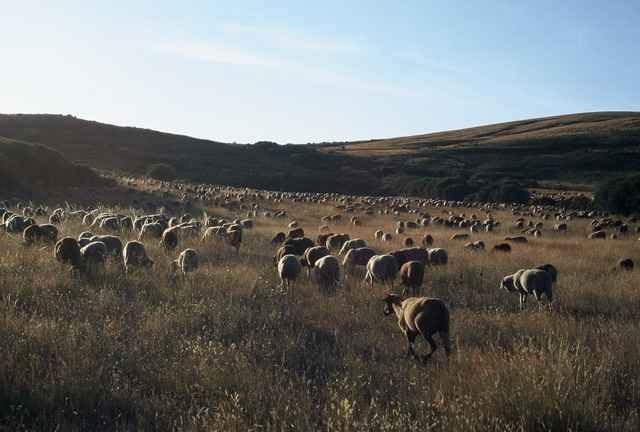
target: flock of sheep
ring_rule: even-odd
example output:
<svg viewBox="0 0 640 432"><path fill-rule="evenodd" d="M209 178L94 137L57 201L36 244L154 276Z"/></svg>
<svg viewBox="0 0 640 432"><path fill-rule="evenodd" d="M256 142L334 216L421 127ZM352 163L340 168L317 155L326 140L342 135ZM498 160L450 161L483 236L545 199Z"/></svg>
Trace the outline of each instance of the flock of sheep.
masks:
<svg viewBox="0 0 640 432"><path fill-rule="evenodd" d="M544 222L526 221L527 216L556 221L552 230L564 234L573 218L591 218L593 231L588 237L594 239L614 239L631 234L630 223L600 213L538 206L473 203L391 197L358 197L328 194L270 192L214 186L159 182L156 187L163 193L178 196L184 207L220 207L231 213L244 215L232 220L206 216L198 220L189 214L170 218L165 211L133 216L95 209L83 210L34 208L16 202L13 206L0 202L0 219L4 232L26 246L52 247L55 260L81 274L94 275L102 272L108 259L114 260L127 273L149 270L154 264L144 245L155 241L171 260L171 268L174 273L189 274L199 269L199 257L196 248L186 248L178 253L180 244L187 238L218 243L239 255L244 231L253 229L257 218L282 219L288 230L273 235L274 263L283 290L294 294L296 282L306 269L307 278L312 278L322 293L332 294L361 268L364 275L362 282L372 288L376 282L385 286L385 315L395 314L408 343L407 356L417 356L413 348L416 337L421 334L432 349L422 360L427 360L438 347L432 336L438 334L448 356L451 351L449 332L449 311L443 300L421 296L426 267L447 265L450 256L446 249L433 247L434 239L430 234L423 234L419 241L406 234L434 225L447 227L454 231L449 240L464 242L464 251L481 254L487 247L482 240L470 241L473 234L492 231L502 224L492 216L496 210L510 210L516 219L509 228L513 234L491 247L491 253L510 253L513 244L528 242L528 237L541 237ZM518 294L523 309L529 294L541 302L544 296L550 305L553 300L553 287L558 278L558 270L550 263L538 267L519 270L499 281L501 289ZM375 231L371 236L378 247L403 234L403 248L381 253L364 239L351 237L347 232L333 233L330 227L361 226L365 215L386 214L405 219L397 221L393 232ZM307 236L304 229L283 208L296 203L331 204L337 213L320 218L319 235L314 239ZM60 237L58 227L70 219L86 226L86 230L73 237ZM630 258L618 260L617 269L633 271L634 263ZM474 213L467 216L462 209L477 208L485 214L484 221ZM119 234L125 232L137 236L137 240L123 242ZM394 283L400 277L401 293L394 293ZM440 215L428 214L427 207L441 211ZM48 223L38 224L34 218L48 218Z"/></svg>

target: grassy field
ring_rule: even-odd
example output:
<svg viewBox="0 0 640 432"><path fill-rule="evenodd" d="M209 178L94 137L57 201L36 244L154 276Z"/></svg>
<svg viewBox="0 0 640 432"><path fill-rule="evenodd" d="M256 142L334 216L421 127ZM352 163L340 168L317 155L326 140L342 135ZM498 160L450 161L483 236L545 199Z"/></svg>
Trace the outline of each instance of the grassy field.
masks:
<svg viewBox="0 0 640 432"><path fill-rule="evenodd" d="M195 247L200 255L200 271L187 277L170 276L169 259L154 242L147 242L147 250L156 263L153 271L125 276L114 262L98 277L76 276L53 260L51 250L24 247L2 232L0 238L0 430L152 430L447 431L488 430L521 431L563 430L586 431L638 431L640 427L640 279L638 271L622 274L609 271L619 257L640 259L637 239L586 241L589 220L572 220L567 235L553 233L547 220L542 238L531 238L527 245L515 245L511 255L474 254L463 251L462 243L447 240L456 231L436 226L406 232L418 241L426 230L435 237L435 245L449 250L449 266L427 269L424 293L444 299L451 309L453 354L447 361L441 349L426 366L404 358L405 342L394 318L383 316L383 286L361 287L362 271L349 278L333 297L324 297L304 274L293 292L281 293L272 258L275 249L268 242L276 231L286 231L288 219L256 218L256 228L246 231L239 255L219 245L186 240L179 248ZM539 309L532 300L524 312L518 311L517 296L498 290L500 278L521 268L550 262L560 270L554 310ZM403 236L397 236L393 244L375 242L372 234L379 228L391 233L400 217L362 214L363 227L341 224L331 229L365 239L379 252L400 248ZM279 203L314 239L322 216L337 212L331 204ZM499 232L473 235L490 246L501 241L514 217L506 211L495 214L504 224ZM61 226L62 234L76 236L87 227L69 221ZM237 216L221 208L206 208L210 215ZM417 350L423 353L427 345L419 339ZM425 209L435 216L443 209Z"/></svg>

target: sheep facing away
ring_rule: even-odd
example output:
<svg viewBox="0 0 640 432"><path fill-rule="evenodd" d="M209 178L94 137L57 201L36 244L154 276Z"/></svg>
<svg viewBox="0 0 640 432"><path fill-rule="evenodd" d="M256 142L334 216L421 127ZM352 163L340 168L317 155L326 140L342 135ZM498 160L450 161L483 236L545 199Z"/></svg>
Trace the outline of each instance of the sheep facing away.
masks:
<svg viewBox="0 0 640 432"><path fill-rule="evenodd" d="M389 290L393 289L393 282L399 270L398 262L393 255L375 255L369 259L366 268L366 273L363 283L369 283L371 288L373 288L374 282L381 282L386 285L387 285Z"/></svg>
<svg viewBox="0 0 640 432"><path fill-rule="evenodd" d="M500 288L510 292L517 292L520 297L520 309L524 309L528 295L533 295L539 303L544 295L545 295L550 305L553 300L552 290L553 278L551 272L537 268L533 269L522 269L511 275L504 277L501 283Z"/></svg>
<svg viewBox="0 0 640 432"><path fill-rule="evenodd" d="M385 304L384 314L388 316L394 313L398 319L398 325L407 339L407 347L406 358L412 356L419 359L413 347L416 338L420 333L430 345L430 352L421 358L425 364L438 348L433 336L437 333L442 341L447 357L451 354L451 344L449 336L449 310L442 300L436 298L422 297L412 297L405 300L395 294L387 294L383 300Z"/></svg>
<svg viewBox="0 0 640 432"><path fill-rule="evenodd" d="M174 273L181 272L185 275L189 273L193 272L197 270L199 265L198 256L197 252L193 249L189 248L181 252L176 260L172 261L171 268Z"/></svg>
<svg viewBox="0 0 640 432"><path fill-rule="evenodd" d="M340 264L338 258L332 255L327 255L317 260L314 265L314 276L320 290L326 293L332 292L337 287L341 280L340 273Z"/></svg>
<svg viewBox="0 0 640 432"><path fill-rule="evenodd" d="M281 288L284 289L286 285L287 290L292 290L298 277L302 270L302 267L299 258L295 255L289 254L283 256L279 261L277 266L278 274L281 280Z"/></svg>
<svg viewBox="0 0 640 432"><path fill-rule="evenodd" d="M150 268L155 263L147 256L145 248L143 243L136 241L129 241L125 246L123 250L123 256L125 271L128 273L137 268Z"/></svg>
<svg viewBox="0 0 640 432"><path fill-rule="evenodd" d="M425 266L423 263L416 261L411 261L402 265L400 272L401 282L404 287L402 294L404 297L407 291L411 288L413 296L417 296L420 292L424 277Z"/></svg>

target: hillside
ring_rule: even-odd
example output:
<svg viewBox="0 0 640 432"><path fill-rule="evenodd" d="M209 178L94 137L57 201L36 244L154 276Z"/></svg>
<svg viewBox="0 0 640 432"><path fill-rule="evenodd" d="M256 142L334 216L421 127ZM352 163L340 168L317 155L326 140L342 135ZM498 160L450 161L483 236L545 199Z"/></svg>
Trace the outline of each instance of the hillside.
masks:
<svg viewBox="0 0 640 432"><path fill-rule="evenodd" d="M0 136L0 181L0 193L7 194L15 193L31 195L35 193L41 195L53 189L66 188L76 186L90 187L104 184L104 180L87 167L72 164L59 153L45 146L5 138Z"/></svg>
<svg viewBox="0 0 640 432"><path fill-rule="evenodd" d="M228 144L138 128L116 126L59 115L0 115L0 136L45 144L55 149L71 160L99 168L143 174L155 163L166 163L173 167L178 177L196 181L279 190L357 193L401 193L439 196L452 199L470 196L481 188L485 191L474 197L500 199L486 194L504 184L532 187L541 182L567 182L591 185L620 174L640 172L640 113L624 112L601 112L533 119L430 134L378 140L311 145L278 145L266 142L249 145Z"/></svg>

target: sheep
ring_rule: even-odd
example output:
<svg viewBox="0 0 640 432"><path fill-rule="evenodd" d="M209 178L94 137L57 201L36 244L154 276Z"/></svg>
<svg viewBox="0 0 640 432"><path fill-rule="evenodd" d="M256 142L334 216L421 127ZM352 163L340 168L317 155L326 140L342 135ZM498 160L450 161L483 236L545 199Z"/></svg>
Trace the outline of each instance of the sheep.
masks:
<svg viewBox="0 0 640 432"><path fill-rule="evenodd" d="M501 243L494 245L492 249L492 252L498 252L507 253L511 252L512 248L510 247L512 246L507 243Z"/></svg>
<svg viewBox="0 0 640 432"><path fill-rule="evenodd" d="M305 232L303 228L299 227L300 228L294 228L289 230L287 236L288 239L303 237L305 236Z"/></svg>
<svg viewBox="0 0 640 432"><path fill-rule="evenodd" d="M89 239L95 236L96 235L92 232L88 231L84 231L78 236L78 240L82 239L84 238Z"/></svg>
<svg viewBox="0 0 640 432"><path fill-rule="evenodd" d="M633 271L634 267L634 262L631 258L627 258L625 259L619 259L616 264L615 267L616 270Z"/></svg>
<svg viewBox="0 0 640 432"><path fill-rule="evenodd" d="M324 246L315 246L306 249L304 253L301 261L301 265L307 268L307 272L310 278L311 270L315 266L315 262L319 259L325 256L330 255L330 251Z"/></svg>
<svg viewBox="0 0 640 432"><path fill-rule="evenodd" d="M343 265L345 272L345 278L348 273L351 270L356 266L366 266L368 262L376 253L375 251L366 247L361 248L350 249L346 254L343 260Z"/></svg>
<svg viewBox="0 0 640 432"><path fill-rule="evenodd" d="M338 254L339 256L343 256L351 249L353 249L367 247L367 244L365 240L361 239L353 239L346 241L343 245Z"/></svg>
<svg viewBox="0 0 640 432"><path fill-rule="evenodd" d="M54 257L59 263L71 265L75 269L79 269L82 265L82 258L79 244L74 238L68 237L64 237L57 242L54 247Z"/></svg>
<svg viewBox="0 0 640 432"><path fill-rule="evenodd" d="M522 269L511 275L504 277L501 283L500 288L510 292L517 292L520 297L520 310L524 309L528 295L533 294L539 303L543 295L545 295L549 303L553 302L552 288L553 280L550 272L536 268L533 269Z"/></svg>
<svg viewBox="0 0 640 432"><path fill-rule="evenodd" d="M375 281L382 282L383 284L388 285L389 289L393 289L393 282L399 270L399 266L397 260L393 255L388 254L386 255L375 255L370 258L366 266L366 274L363 283L368 283L372 289Z"/></svg>
<svg viewBox="0 0 640 432"><path fill-rule="evenodd" d="M280 260L283 256L291 254L296 255L294 247L290 245L283 245L277 250L273 258L274 264L277 268L277 266Z"/></svg>
<svg viewBox="0 0 640 432"><path fill-rule="evenodd" d="M448 262L448 253L445 249L439 248L432 248L427 250L428 252L428 258L426 262L427 264L437 266L442 265L446 265Z"/></svg>
<svg viewBox="0 0 640 432"><path fill-rule="evenodd" d="M278 232L272 239L270 243L274 246L281 244L286 240L286 234L283 232Z"/></svg>
<svg viewBox="0 0 640 432"><path fill-rule="evenodd" d="M380 241L381 241L384 235L384 232L381 230L376 230L374 234L374 236L375 240Z"/></svg>
<svg viewBox="0 0 640 432"><path fill-rule="evenodd" d="M567 232L568 228L568 225L565 223L559 223L554 225L554 230L558 232Z"/></svg>
<svg viewBox="0 0 640 432"><path fill-rule="evenodd" d="M466 243L463 248L467 251L474 252L484 251L485 249L485 245L483 241L479 240L477 241Z"/></svg>
<svg viewBox="0 0 640 432"><path fill-rule="evenodd" d="M123 248L123 244L120 238L116 236L110 235L102 235L98 236L94 236L88 241L92 242L99 241L104 243L106 247L106 254L113 257L117 260L121 259Z"/></svg>
<svg viewBox="0 0 640 432"><path fill-rule="evenodd" d="M143 243L136 241L129 241L125 246L123 250L123 259L126 273L128 273L137 268L149 268L153 266L154 262L148 257Z"/></svg>
<svg viewBox="0 0 640 432"><path fill-rule="evenodd" d="M286 284L287 290L294 288L296 280L301 272L302 268L300 261L297 256L290 254L282 256L278 262L277 268L279 276L281 280L281 288L284 289Z"/></svg>
<svg viewBox="0 0 640 432"><path fill-rule="evenodd" d="M404 297L408 289L412 289L413 294L414 296L418 295L423 282L425 268L423 263L416 261L409 261L401 266L400 273L401 282L404 287L402 294Z"/></svg>
<svg viewBox="0 0 640 432"><path fill-rule="evenodd" d="M551 264L543 264L543 265L535 267L537 269L543 270L548 272L551 275L552 283L557 283L558 273L556 267Z"/></svg>
<svg viewBox="0 0 640 432"><path fill-rule="evenodd" d="M40 225L35 224L29 226L24 229L23 234L23 242L27 245L32 245L36 243L54 244L58 238L58 229L54 225L50 224L46 224Z"/></svg>
<svg viewBox="0 0 640 432"><path fill-rule="evenodd" d="M142 227L138 237L138 241L144 240L148 238L155 238L160 239L165 229L161 223L157 222L153 222L149 223L145 223Z"/></svg>
<svg viewBox="0 0 640 432"><path fill-rule="evenodd" d="M335 234L336 233L330 232L326 232L328 233L323 233L318 235L316 239L316 244L321 245L326 245L326 243L327 239Z"/></svg>
<svg viewBox="0 0 640 432"><path fill-rule="evenodd" d="M429 234L425 234L422 239L422 244L424 247L428 247L432 246L434 241L433 237Z"/></svg>
<svg viewBox="0 0 640 432"><path fill-rule="evenodd" d="M31 225L35 225L35 221L31 218L27 218L22 216L16 215L11 215L4 223L5 229L7 233L12 234L19 234L23 233L26 228Z"/></svg>
<svg viewBox="0 0 640 432"><path fill-rule="evenodd" d="M80 253L82 257L83 265L83 270L90 274L96 274L100 271L104 270L107 253L107 246L102 241L93 241L80 249Z"/></svg>
<svg viewBox="0 0 640 432"><path fill-rule="evenodd" d="M107 217L101 220L99 224L99 228L103 229L103 230L118 231L120 230L120 220L118 217L114 216L112 217Z"/></svg>
<svg viewBox="0 0 640 432"><path fill-rule="evenodd" d="M432 337L437 333L442 341L447 357L451 354L451 344L449 336L449 310L441 299L425 297L412 297L405 300L395 294L387 294L383 300L385 304L384 314L388 316L394 313L398 319L398 325L407 339L407 347L406 358L412 356L417 359L419 358L414 350L413 346L416 336L420 333L430 345L430 352L423 356L422 360L425 364L439 347Z"/></svg>
<svg viewBox="0 0 640 432"><path fill-rule="evenodd" d="M390 253L396 260L399 266L401 266L405 263L411 261L419 261L425 264L428 262L428 255L429 253L427 249L423 248L413 247L415 248L406 248L391 252Z"/></svg>
<svg viewBox="0 0 640 432"><path fill-rule="evenodd" d="M334 289L339 284L341 279L340 274L340 264L338 258L332 255L327 255L317 260L314 265L314 273L315 279L321 291L329 292Z"/></svg>
<svg viewBox="0 0 640 432"><path fill-rule="evenodd" d="M408 248L414 246L414 242L412 238L410 237L406 237L404 241L404 246Z"/></svg>
<svg viewBox="0 0 640 432"><path fill-rule="evenodd" d="M162 247L165 253L169 253L177 248L179 240L177 232L178 229L177 226L172 226L174 227L167 228L163 233L161 238L159 242L159 246Z"/></svg>
<svg viewBox="0 0 640 432"><path fill-rule="evenodd" d="M300 256L304 255L304 252L309 248L315 246L314 242L310 239L306 237L291 239L286 240L283 245L286 246L288 245L293 247L293 254Z"/></svg>
<svg viewBox="0 0 640 432"><path fill-rule="evenodd" d="M469 238L469 234L465 233L458 233L451 236L450 240L454 240L459 241L466 240Z"/></svg>
<svg viewBox="0 0 640 432"><path fill-rule="evenodd" d="M600 230L598 231L596 231L588 235L588 239L606 239L607 235L606 231Z"/></svg>
<svg viewBox="0 0 640 432"><path fill-rule="evenodd" d="M385 233L382 238L382 241L385 242L390 242L394 239L393 238L392 234L388 233Z"/></svg>
<svg viewBox="0 0 640 432"><path fill-rule="evenodd" d="M225 232L224 238L225 244L227 244L235 249L238 254L239 250L242 240L242 229L238 226L230 226Z"/></svg>
<svg viewBox="0 0 640 432"><path fill-rule="evenodd" d="M527 243L528 241L526 237L524 236L508 236L503 239L506 241L510 241L516 243Z"/></svg>
<svg viewBox="0 0 640 432"><path fill-rule="evenodd" d="M326 243L326 247L330 250L339 250L343 246L346 241L350 240L350 235L342 233L344 234L335 234L327 238Z"/></svg>
<svg viewBox="0 0 640 432"><path fill-rule="evenodd" d="M199 265L198 256L197 252L193 249L189 248L181 252L176 260L174 260L171 264L172 271L175 273L181 271L185 275L188 273L193 272L197 270Z"/></svg>
<svg viewBox="0 0 640 432"><path fill-rule="evenodd" d="M226 228L222 226L214 226L212 227L208 227L205 231L201 238L202 242L206 242L212 240L223 241L225 234Z"/></svg>

